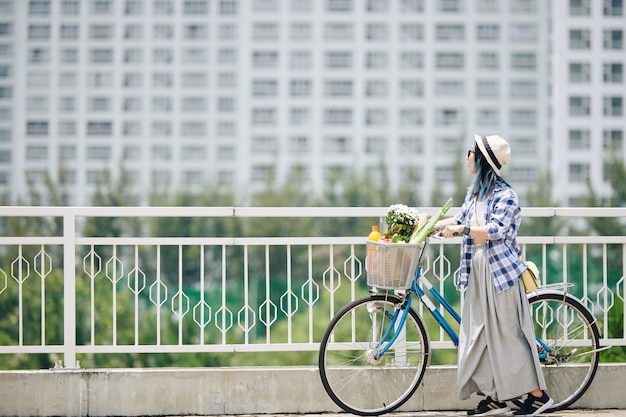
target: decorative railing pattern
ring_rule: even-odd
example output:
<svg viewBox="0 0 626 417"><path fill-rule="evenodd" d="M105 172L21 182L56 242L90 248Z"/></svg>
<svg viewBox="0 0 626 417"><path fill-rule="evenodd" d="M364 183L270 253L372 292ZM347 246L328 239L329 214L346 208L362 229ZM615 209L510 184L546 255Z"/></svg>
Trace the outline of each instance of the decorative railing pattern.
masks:
<svg viewBox="0 0 626 417"><path fill-rule="evenodd" d="M63 223L61 236L0 236L0 303L6 314L0 327L0 354L59 354L67 367L75 367L80 354L231 352L292 352L317 350L324 327L335 312L350 300L367 294L365 263L365 236L337 237L86 237L77 235L77 228L88 218L138 218L329 217L360 217L377 218L385 213L385 208L207 208L1 207L0 219L57 219ZM519 236L526 256L537 263L547 284L566 282L577 283L570 291L592 309L600 322L603 345L626 346L625 306L626 236ZM461 305L463 296L455 288L460 238L445 241L431 240L423 268L430 280L450 299ZM626 217L626 209L569 209L536 208L524 210L524 215L531 217ZM435 330L430 332L434 348L452 348L444 333Z"/></svg>

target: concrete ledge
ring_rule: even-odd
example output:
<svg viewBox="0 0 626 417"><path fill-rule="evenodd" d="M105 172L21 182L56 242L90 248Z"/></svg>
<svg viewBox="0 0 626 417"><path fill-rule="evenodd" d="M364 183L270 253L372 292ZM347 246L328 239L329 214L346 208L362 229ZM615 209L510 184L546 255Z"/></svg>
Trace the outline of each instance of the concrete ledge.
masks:
<svg viewBox="0 0 626 417"><path fill-rule="evenodd" d="M316 367L256 367L252 368L165 368L143 369L61 369L34 371L0 371L0 416L153 416L176 415L225 415L281 413L318 413L339 410L325 393ZM432 367L427 370L421 387L403 409L413 411L466 409L475 405L475 400L461 402L456 399L455 379L456 367ZM589 391L575 404L578 408L611 408L626 409L626 397L617 387L626 385L626 364L601 365Z"/></svg>

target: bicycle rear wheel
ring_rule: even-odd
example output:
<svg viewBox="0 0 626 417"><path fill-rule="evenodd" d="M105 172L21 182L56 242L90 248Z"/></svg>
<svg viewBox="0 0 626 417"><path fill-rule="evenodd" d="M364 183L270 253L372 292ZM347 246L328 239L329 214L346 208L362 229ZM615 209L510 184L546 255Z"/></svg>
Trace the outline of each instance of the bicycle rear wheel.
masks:
<svg viewBox="0 0 626 417"><path fill-rule="evenodd" d="M547 392L554 400L556 404L548 411L555 411L568 407L581 397L589 387L595 375L599 361L600 339L597 323L591 312L575 298L566 294L556 293L544 293L533 296L529 299L532 317L537 337L546 344L547 348L539 347L539 352L547 385Z"/></svg>
<svg viewBox="0 0 626 417"><path fill-rule="evenodd" d="M324 388L333 401L345 411L362 416L373 416L393 411L406 402L416 390L423 377L428 360L430 350L426 328L420 316L409 306L405 325L396 341L381 358L376 357L381 347L377 346L388 328L394 312L403 302L396 295L387 295L375 295L352 302L336 314L327 328L321 342L319 354L319 371Z"/></svg>

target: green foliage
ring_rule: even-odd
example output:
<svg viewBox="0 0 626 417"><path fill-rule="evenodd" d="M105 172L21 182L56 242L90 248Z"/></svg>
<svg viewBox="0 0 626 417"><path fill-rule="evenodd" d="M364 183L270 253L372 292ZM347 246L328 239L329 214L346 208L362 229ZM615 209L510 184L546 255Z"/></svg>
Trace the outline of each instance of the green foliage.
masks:
<svg viewBox="0 0 626 417"><path fill-rule="evenodd" d="M126 267L113 282L101 272L93 280L81 272L76 281L77 338L78 344L166 344L193 343L220 344L221 334L212 322L203 334L188 314L182 321L178 319L175 292L184 293L192 307L201 299L212 307L226 306L236 315L245 302L242 284L247 275L248 295L247 305L256 312L268 300L278 307L288 289L287 270L291 273L291 291L299 301L298 311L290 317L293 334L288 334L288 320L283 313L272 326L272 342L287 342L288 337L297 342L319 341L330 317L320 317L318 312L329 312L331 298L319 279L329 266L328 249L313 249L312 272L307 268L308 250L306 246L281 247L247 246L249 264L244 271L244 256L242 247L146 246L138 248L118 246L114 254ZM79 233L85 236L231 237L296 236L366 236L372 226L380 223L378 218L198 218L102 218L88 218ZM335 171L322 195L315 195L298 174L283 184L272 183L250 197L250 205L261 207L322 207L326 206L383 207L398 203L416 207L426 202L420 191L419 171L410 169L397 187L391 187L381 164L376 170L361 176L353 171ZM50 318L63 313L63 265L54 265L53 271L43 280L34 273L20 284L10 276L6 278L6 288L0 295L0 345L16 345L20 337L18 325L20 314L24 325L22 336L24 345L39 345L43 336L47 344L61 344L63 339L63 320L46 320L46 328L42 329L41 293L45 293L44 313ZM281 365L309 365L317 363L317 351L271 353L79 354L82 367ZM233 191L216 186L207 186L202 192L157 190L148 197L151 206L198 207L234 206L238 197ZM62 234L62 218L0 218L0 231L6 236L58 236ZM99 184L92 203L98 206L138 205L138 197L131 192L129 176L123 169L119 178ZM555 219L525 218L520 235L546 235L584 232ZM4 355L2 369L35 369L51 367L60 356L56 354ZM167 302L158 309L150 299L150 288L135 294L130 290L136 286L132 269L141 272L150 286L159 276L169 291ZM590 190L590 202L622 206L626 201L624 167L615 161L610 179L615 192L609 201L601 199ZM547 184L528 191L525 206L556 206L550 198L550 188ZM583 247L569 248L568 275L570 281L582 282L580 261ZM464 200L468 178L464 164L455 164L455 205ZM42 201L62 203L63 189L48 181L48 196L32 191L30 195L32 205ZM302 299L303 287L310 275L318 282L320 298L312 310ZM589 227L599 234L624 234L620 221L609 224L603 219L590 219ZM453 271L446 271L445 293L454 298L452 274L458 264L458 250L449 247L445 252ZM562 277L554 276L562 267L562 254L556 247L547 257L550 282L559 282ZM346 304L351 294L350 283L344 277L342 286L334 295L334 312ZM15 246L0 248L0 267L4 272L20 254ZM621 260L618 245L610 246L609 268L611 276L620 276ZM248 335L251 343L267 343L266 330L258 319ZM451 364L456 361L456 350L436 351L431 363ZM601 276L601 260L596 251L589 251L589 277ZM32 265L42 248L35 245L21 246L21 256ZM342 261L350 256L349 248L334 248L335 269L342 270ZM228 265L227 298L223 304L221 287L223 254ZM228 333L227 343L242 343L246 334L235 325ZM608 319L611 329L623 329L623 319L614 306ZM449 196L436 186L429 205L442 205ZM112 247L93 247L104 264L114 256ZM624 350L612 349L602 354L608 359L624 359ZM368 294L368 288L361 278L355 286L357 297ZM62 263L61 248L49 245L44 249ZM432 336L440 331L430 318L426 320ZM529 258L541 256L540 248L528 247ZM205 277L204 292L198 286L202 271ZM265 250L271 250L270 265L265 264ZM538 183L549 184L551 179L547 173ZM201 255L205 260L205 271L200 270ZM364 250L355 255L363 260ZM157 255L162 260L157 269ZM0 272L0 289L4 281ZM624 337L617 333L608 337ZM78 248L87 252L92 248ZM437 278L429 277L434 284Z"/></svg>

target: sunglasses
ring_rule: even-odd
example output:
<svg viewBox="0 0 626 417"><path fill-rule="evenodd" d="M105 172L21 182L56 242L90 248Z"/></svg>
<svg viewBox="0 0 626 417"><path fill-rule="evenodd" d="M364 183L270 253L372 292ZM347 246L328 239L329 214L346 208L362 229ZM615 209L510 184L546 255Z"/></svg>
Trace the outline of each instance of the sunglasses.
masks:
<svg viewBox="0 0 626 417"><path fill-rule="evenodd" d="M476 151L472 148L468 150L467 154L467 158L469 158L471 154L474 154L475 152Z"/></svg>

